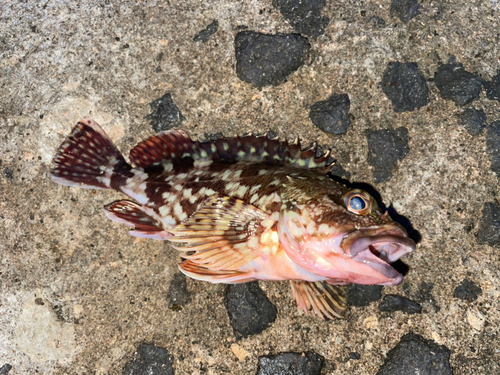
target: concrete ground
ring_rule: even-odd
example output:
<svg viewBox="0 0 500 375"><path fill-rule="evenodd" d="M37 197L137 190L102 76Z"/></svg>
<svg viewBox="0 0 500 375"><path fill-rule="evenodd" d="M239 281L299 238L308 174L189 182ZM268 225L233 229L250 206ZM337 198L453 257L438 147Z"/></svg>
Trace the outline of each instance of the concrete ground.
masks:
<svg viewBox="0 0 500 375"><path fill-rule="evenodd" d="M494 215L480 225L485 203L500 200L498 177L492 170L484 147L487 131L471 136L457 119L465 108L443 99L433 82L435 71L453 55L468 71L490 81L500 67L500 3L496 1L427 1L420 3L420 14L405 23L390 13L390 1L327 1L321 13L331 19L322 36L308 39L312 47L304 64L281 85L258 88L236 77L234 39L240 27L268 34L289 33L295 30L269 0L231 1L172 0L168 1L0 1L0 368L6 374L119 374L142 342L164 348L172 355L176 374L256 374L259 355L311 351L324 357L323 374L376 374L387 354L406 333L413 332L448 348L453 374L500 374L500 268L498 244L479 244L477 231L494 224ZM377 301L365 307L351 307L347 320L321 321L298 312L287 283L259 283L278 311L277 318L264 332L237 340L224 305L224 286L188 280L187 287L192 299L180 309L170 308L166 296L177 268L178 254L167 243L130 237L125 227L105 219L101 206L119 198L119 193L68 188L52 183L48 177L51 158L64 138L82 115L96 118L124 153L154 132L146 116L151 113L150 103L169 92L185 119L180 127L197 139L218 133L229 135L272 130L281 137L300 135L306 145L313 141L332 149L337 162L350 174L350 181L373 184L385 204L409 219L422 238L416 252L402 260L410 267L403 285L384 289L383 294L397 294L421 302L422 314L380 312ZM396 113L379 85L388 62L416 62L429 88L429 104L413 111ZM407 127L410 150L386 182L375 183L368 159L367 131ZM349 93L352 121L345 135L323 133L309 119L310 106L335 94ZM499 101L487 99L484 89L473 106L486 112L488 124L500 119ZM465 278L481 288L476 300L454 297L455 291ZM192 38L217 19L218 30L204 42ZM372 22L374 15L386 23Z"/></svg>

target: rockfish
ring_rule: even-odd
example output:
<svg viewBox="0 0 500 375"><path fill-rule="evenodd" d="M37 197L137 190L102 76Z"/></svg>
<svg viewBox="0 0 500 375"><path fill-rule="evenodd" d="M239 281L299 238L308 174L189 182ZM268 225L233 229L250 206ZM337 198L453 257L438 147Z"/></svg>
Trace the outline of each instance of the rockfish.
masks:
<svg viewBox="0 0 500 375"><path fill-rule="evenodd" d="M53 181L63 185L95 189L114 189L127 195L132 200L121 200L103 207L109 219L134 227L129 233L133 236L170 241L181 254L180 270L190 277L215 283L239 283L257 280L289 280L298 306L307 313L324 318L342 317L345 310L347 295L343 286L350 283L388 285L399 285L404 277L389 265L416 248L402 226L380 211L375 200L365 191L350 188L326 176L332 166L327 163L330 151L316 158L316 145L303 151L297 138L293 143L263 136L252 135L199 142L192 140L183 130L172 130L160 133L140 143L131 150L128 163L99 125L91 118L83 118L62 144L54 158L50 176Z"/></svg>

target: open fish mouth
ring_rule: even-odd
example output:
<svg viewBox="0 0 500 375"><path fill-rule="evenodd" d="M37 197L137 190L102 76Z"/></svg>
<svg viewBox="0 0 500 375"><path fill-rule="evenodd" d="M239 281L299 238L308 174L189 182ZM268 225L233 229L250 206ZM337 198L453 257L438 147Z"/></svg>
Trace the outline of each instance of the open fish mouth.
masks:
<svg viewBox="0 0 500 375"><path fill-rule="evenodd" d="M383 234L374 236L359 237L353 241L349 248L349 256L356 261L367 265L386 277L390 279L402 279L402 275L389 265L407 254L413 252L416 248L415 242L409 238L404 236L388 234Z"/></svg>

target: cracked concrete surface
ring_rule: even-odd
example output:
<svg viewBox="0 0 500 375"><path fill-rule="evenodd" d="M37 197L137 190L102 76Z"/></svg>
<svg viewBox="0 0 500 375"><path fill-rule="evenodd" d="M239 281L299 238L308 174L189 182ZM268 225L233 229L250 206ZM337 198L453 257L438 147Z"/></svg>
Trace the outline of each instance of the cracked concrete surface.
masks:
<svg viewBox="0 0 500 375"><path fill-rule="evenodd" d="M434 72L453 55L468 70L489 81L500 68L500 2L455 0L421 3L420 14L405 24L390 14L390 1L327 1L322 13L331 19L324 35L312 40L307 62L280 86L258 89L238 79L235 70L234 39L239 26L269 34L294 32L270 0L232 1L44 1L0 1L0 248L0 366L11 364L10 374L119 374L142 342L166 348L173 355L176 374L256 374L259 356L288 352L312 351L326 358L322 374L375 374L387 353L410 331L450 348L454 374L496 374L500 372L500 268L499 249L476 241L483 205L500 199L498 179L485 152L485 132L472 137L456 118L464 108L442 99L433 82ZM125 154L138 142L154 133L147 119L150 103L169 92L185 118L181 126L195 139L220 132L227 134L273 131L282 138L300 134L305 145L314 141L334 149L333 154L352 181L372 184L380 193L384 202L409 219L422 236L416 252L403 260L410 268L403 285L382 292L414 298L423 282L434 284L429 298L422 303L422 314L380 313L377 302L365 307L352 307L347 319L325 322L307 317L297 310L287 283L259 283L278 310L277 320L263 333L236 341L224 304L224 286L187 280L192 301L180 310L169 310L166 295L176 269L177 253L166 243L129 237L125 227L106 220L100 208L120 196L115 192L83 190L58 186L47 179L51 157L81 115L95 118ZM430 104L413 112L395 113L379 84L390 61L416 62L429 87ZM389 180L376 185L368 161L367 131L402 128L409 129L409 151ZM345 135L329 135L316 128L309 119L310 105L338 92L349 94L353 119ZM474 303L453 298L454 290L466 277L481 287L482 293ZM487 99L484 89L472 105L485 111L488 124L500 119L499 102ZM192 38L217 19L219 30L203 43ZM385 26L368 22L371 16L385 19ZM360 353L360 360L349 359L350 352Z"/></svg>

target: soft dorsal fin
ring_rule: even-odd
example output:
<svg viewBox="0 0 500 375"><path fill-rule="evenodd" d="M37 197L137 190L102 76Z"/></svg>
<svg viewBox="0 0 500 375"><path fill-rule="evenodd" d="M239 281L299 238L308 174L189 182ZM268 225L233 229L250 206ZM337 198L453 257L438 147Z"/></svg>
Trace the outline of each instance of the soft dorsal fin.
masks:
<svg viewBox="0 0 500 375"><path fill-rule="evenodd" d="M195 161L213 161L232 162L243 161L251 163L260 163L268 165L277 165L295 167L305 169L312 169L327 174L333 165L327 163L330 156L330 150L320 157L316 157L317 147L316 142L308 149L302 150L298 137L294 142L282 141L277 138L272 139L266 134L262 136L255 136L251 134L241 137L223 138L203 142L193 141L183 130L172 130L162 132L138 144L130 153L130 161L138 167L145 169L168 163L191 163Z"/></svg>

